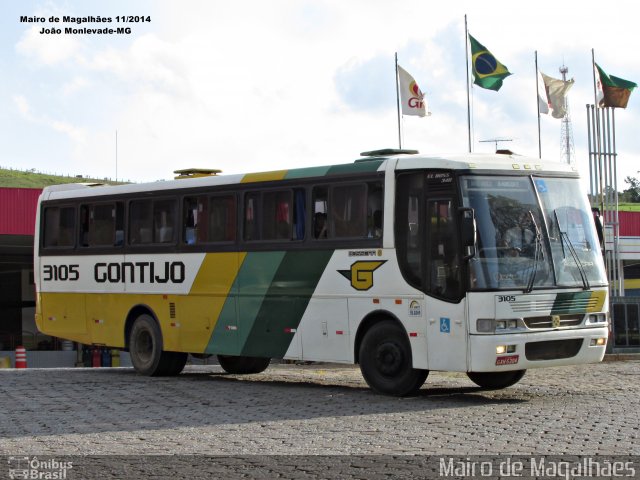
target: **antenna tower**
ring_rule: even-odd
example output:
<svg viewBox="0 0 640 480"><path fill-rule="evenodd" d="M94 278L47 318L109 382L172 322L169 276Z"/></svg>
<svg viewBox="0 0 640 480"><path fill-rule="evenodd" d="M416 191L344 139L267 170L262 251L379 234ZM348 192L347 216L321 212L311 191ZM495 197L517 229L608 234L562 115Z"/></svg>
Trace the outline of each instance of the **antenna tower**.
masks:
<svg viewBox="0 0 640 480"><path fill-rule="evenodd" d="M572 127L569 107L568 98L565 96L565 115L562 119L561 128L561 157L567 164L572 165L574 162L575 152L573 138ZM568 67L563 64L559 70L562 75L562 80L566 81L568 71Z"/></svg>

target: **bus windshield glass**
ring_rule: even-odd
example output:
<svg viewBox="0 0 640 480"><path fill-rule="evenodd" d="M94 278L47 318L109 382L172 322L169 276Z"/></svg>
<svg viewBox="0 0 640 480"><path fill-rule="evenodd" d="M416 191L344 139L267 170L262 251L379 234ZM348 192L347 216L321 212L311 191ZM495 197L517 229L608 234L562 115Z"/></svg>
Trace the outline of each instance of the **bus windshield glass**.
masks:
<svg viewBox="0 0 640 480"><path fill-rule="evenodd" d="M522 289L526 291L542 288L567 287L587 288L606 284L606 276L588 202L579 185L579 180L573 178L512 177L465 176L460 179L464 206L474 208L477 222L477 253L470 261L470 285L472 289Z"/></svg>

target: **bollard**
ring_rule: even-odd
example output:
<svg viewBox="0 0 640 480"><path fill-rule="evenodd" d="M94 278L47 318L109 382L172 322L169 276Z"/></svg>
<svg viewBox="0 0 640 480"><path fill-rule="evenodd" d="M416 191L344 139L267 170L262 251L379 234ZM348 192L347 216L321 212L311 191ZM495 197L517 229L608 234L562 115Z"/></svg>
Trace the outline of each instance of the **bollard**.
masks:
<svg viewBox="0 0 640 480"><path fill-rule="evenodd" d="M111 367L111 359L110 352L107 348L103 348L101 353L102 365L104 367Z"/></svg>
<svg viewBox="0 0 640 480"><path fill-rule="evenodd" d="M100 350L96 347L95 346L92 350L92 367L100 367L101 365L101 359Z"/></svg>
<svg viewBox="0 0 640 480"><path fill-rule="evenodd" d="M15 357L15 368L18 369L22 369L27 368L26 349L22 346L18 346L17 348L16 346Z"/></svg>
<svg viewBox="0 0 640 480"><path fill-rule="evenodd" d="M112 359L111 363L112 367L120 367L120 351L116 349L112 349L111 352Z"/></svg>

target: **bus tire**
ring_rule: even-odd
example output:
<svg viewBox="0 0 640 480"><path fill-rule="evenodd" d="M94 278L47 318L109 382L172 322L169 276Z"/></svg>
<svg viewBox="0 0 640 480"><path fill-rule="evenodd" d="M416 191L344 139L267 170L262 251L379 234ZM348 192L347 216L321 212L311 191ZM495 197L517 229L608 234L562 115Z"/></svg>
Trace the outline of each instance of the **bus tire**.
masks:
<svg viewBox="0 0 640 480"><path fill-rule="evenodd" d="M229 356L225 355L217 355L221 367L228 373L233 374L255 374L263 372L269 366L271 359L266 357Z"/></svg>
<svg viewBox="0 0 640 480"><path fill-rule="evenodd" d="M491 390L507 388L515 384L521 380L527 370L515 370L517 371L495 372L467 372L467 375L475 384L484 389L491 389Z"/></svg>
<svg viewBox="0 0 640 480"><path fill-rule="evenodd" d="M412 364L411 348L406 333L395 321L385 320L374 325L367 331L360 346L359 355L360 368L363 376L368 385L375 391L379 393L397 396L405 396L415 393L424 383L428 375L429 370L413 369Z"/></svg>
<svg viewBox="0 0 640 480"><path fill-rule="evenodd" d="M169 376L175 376L180 374L183 370L187 362L188 358L188 353L178 352L163 352L162 354L163 358L168 357L165 368L161 368L162 373L158 375Z"/></svg>
<svg viewBox="0 0 640 480"><path fill-rule="evenodd" d="M142 375L151 376L161 376L170 374L178 369L179 362L173 362L177 359L173 352L163 352L163 343L160 329L156 321L149 314L142 314L133 323L129 337L129 351L132 363L136 371Z"/></svg>

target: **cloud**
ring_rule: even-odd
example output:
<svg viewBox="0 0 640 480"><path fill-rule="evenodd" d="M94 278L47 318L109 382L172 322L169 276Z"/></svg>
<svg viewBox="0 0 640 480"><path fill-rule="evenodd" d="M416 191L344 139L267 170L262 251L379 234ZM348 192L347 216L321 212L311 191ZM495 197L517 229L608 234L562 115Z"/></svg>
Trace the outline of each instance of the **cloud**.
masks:
<svg viewBox="0 0 640 480"><path fill-rule="evenodd" d="M34 113L26 97L22 95L14 95L13 100L16 107L22 118L29 122L36 124L43 125L58 132L65 134L73 143L82 143L86 140L87 133L85 129L75 126L71 123L51 118L47 115Z"/></svg>
<svg viewBox="0 0 640 480"><path fill-rule="evenodd" d="M21 116L27 120L31 120L30 109L27 99L21 95L14 95L13 100Z"/></svg>
<svg viewBox="0 0 640 480"><path fill-rule="evenodd" d="M16 50L19 54L23 55L31 60L47 66L54 66L79 56L82 49L82 45L79 37L71 35L55 34L40 34L41 26L33 26L25 31L21 39L16 45Z"/></svg>
<svg viewBox="0 0 640 480"><path fill-rule="evenodd" d="M395 89L394 78L395 74L393 65L387 55L381 55L364 61L352 59L344 65L339 67L335 75L335 88L342 101L351 108L362 111L378 111L382 109L395 109Z"/></svg>
<svg viewBox="0 0 640 480"><path fill-rule="evenodd" d="M80 91L89 87L91 83L86 77L82 76L76 76L69 81L65 83L62 87L62 91L63 95L67 97L72 96L76 94Z"/></svg>
<svg viewBox="0 0 640 480"><path fill-rule="evenodd" d="M126 49L117 49L113 47L108 47L95 53L84 65L88 70L115 78L135 91L151 89L172 94L185 94L188 89L184 74L188 68L181 59L183 53L172 43L160 40L155 34L145 34L135 39Z"/></svg>

